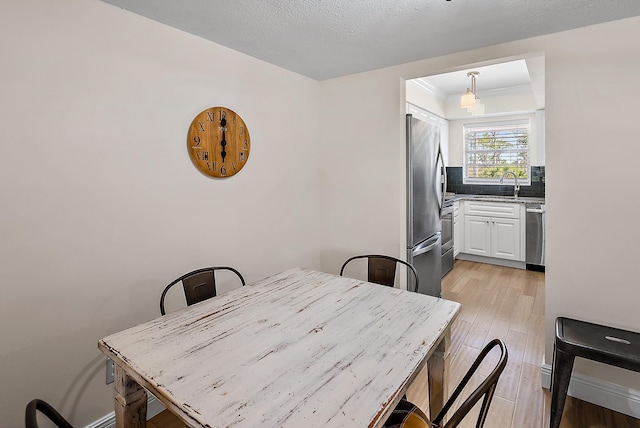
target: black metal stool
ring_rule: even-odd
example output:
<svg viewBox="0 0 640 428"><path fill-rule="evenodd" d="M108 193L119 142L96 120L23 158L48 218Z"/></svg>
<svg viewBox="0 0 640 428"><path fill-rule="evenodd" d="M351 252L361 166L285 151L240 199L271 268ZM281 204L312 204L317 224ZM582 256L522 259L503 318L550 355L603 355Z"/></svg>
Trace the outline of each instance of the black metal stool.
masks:
<svg viewBox="0 0 640 428"><path fill-rule="evenodd" d="M640 372L640 333L633 332L610 327L567 318L559 317L556 321L556 331L553 360L551 387L552 395L550 415L550 428L558 428L561 420L574 361L576 356L619 367L634 371Z"/></svg>

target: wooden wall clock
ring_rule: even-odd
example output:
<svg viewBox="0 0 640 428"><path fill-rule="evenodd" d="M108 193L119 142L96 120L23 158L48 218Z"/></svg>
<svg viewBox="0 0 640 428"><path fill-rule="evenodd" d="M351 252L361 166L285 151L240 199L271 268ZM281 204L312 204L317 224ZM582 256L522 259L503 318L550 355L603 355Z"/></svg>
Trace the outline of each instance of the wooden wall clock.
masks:
<svg viewBox="0 0 640 428"><path fill-rule="evenodd" d="M196 168L202 173L208 176L218 178L228 178L239 172L246 164L250 151L250 136L245 123L239 115L229 108L217 106L206 109L197 115L193 120L189 128L187 139L187 147L191 160Z"/></svg>

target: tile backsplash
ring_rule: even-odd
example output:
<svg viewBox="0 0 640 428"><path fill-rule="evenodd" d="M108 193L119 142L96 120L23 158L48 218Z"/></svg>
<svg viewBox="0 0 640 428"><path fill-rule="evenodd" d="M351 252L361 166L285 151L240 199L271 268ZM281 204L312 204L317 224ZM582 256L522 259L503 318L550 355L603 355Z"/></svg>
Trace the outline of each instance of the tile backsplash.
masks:
<svg viewBox="0 0 640 428"><path fill-rule="evenodd" d="M513 194L513 185L477 185L463 184L463 167L447 167L447 192L452 192L458 194L498 195L508 196ZM530 171L531 177L531 185L521 185L519 195L525 197L545 197L545 166L532 166Z"/></svg>

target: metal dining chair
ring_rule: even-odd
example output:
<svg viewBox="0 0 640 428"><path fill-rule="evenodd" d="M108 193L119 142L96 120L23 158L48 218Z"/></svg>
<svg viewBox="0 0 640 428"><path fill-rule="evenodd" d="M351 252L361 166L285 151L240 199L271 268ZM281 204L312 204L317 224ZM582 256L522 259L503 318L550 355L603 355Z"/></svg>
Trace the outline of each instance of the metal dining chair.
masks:
<svg viewBox="0 0 640 428"><path fill-rule="evenodd" d="M59 428L74 428L65 418L61 416L59 412L46 402L40 399L34 399L28 403L25 412L25 428L39 428L37 420L38 411L44 415Z"/></svg>
<svg viewBox="0 0 640 428"><path fill-rule="evenodd" d="M508 351L503 341L499 339L493 339L483 349L436 417L430 422L426 417L414 404L403 398L385 423L384 428L412 428L416 427L443 428L453 428L459 425L481 398L483 399L476 425L476 428L480 428L484 426L492 399L500 376L506 366L508 358ZM500 357L493 370L456 410L445 423L444 420L447 414L481 364L492 349L497 347L500 351Z"/></svg>
<svg viewBox="0 0 640 428"><path fill-rule="evenodd" d="M224 270L233 272L239 279L243 287L246 283L239 271L231 267L225 266L218 267L210 267L198 269L187 273L176 279L166 286L162 293L160 300L160 310L162 315L166 315L165 306L165 299L169 289L177 283L182 282L184 292L187 306L206 300L217 295L215 272Z"/></svg>
<svg viewBox="0 0 640 428"><path fill-rule="evenodd" d="M345 269L350 262L359 259L367 259L368 274L367 275L367 281L387 286L394 287L395 283L396 269L398 264L405 265L409 271L411 271L415 279L415 289L412 291L418 291L419 280L417 272L412 265L404 261L391 256L381 255L358 255L350 258L344 262L340 271L340 276L344 276L343 274Z"/></svg>

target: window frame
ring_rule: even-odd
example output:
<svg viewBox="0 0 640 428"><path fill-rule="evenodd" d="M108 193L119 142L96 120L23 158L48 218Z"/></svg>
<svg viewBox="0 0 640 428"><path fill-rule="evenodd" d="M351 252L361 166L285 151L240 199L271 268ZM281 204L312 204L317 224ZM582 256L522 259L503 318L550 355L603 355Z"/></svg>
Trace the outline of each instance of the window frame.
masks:
<svg viewBox="0 0 640 428"><path fill-rule="evenodd" d="M531 140L532 126L530 118L521 118L501 121L477 122L463 123L462 127L463 145L463 184L470 185L491 185L495 186L508 185L514 185L515 181L512 176L505 177L504 183L500 183L500 178L476 178L468 176L468 172L467 155L468 151L467 136L467 129L472 128L486 128L513 125L526 125L527 129L527 148L520 151L527 151L527 179L518 178L518 185L531 185L531 164L532 147Z"/></svg>

